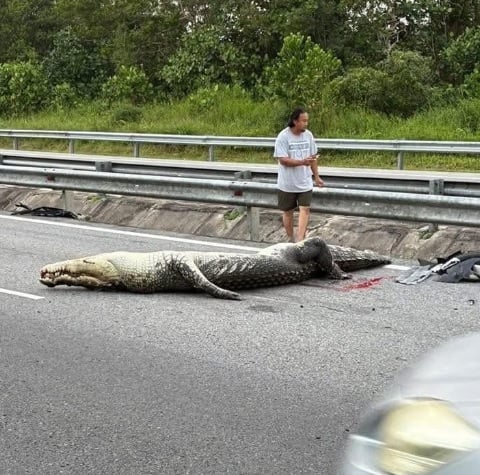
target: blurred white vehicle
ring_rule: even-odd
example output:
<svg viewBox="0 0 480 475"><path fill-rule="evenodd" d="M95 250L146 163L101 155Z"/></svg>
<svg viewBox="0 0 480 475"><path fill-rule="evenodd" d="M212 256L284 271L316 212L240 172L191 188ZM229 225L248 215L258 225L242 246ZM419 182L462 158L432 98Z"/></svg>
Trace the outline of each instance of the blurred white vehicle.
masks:
<svg viewBox="0 0 480 475"><path fill-rule="evenodd" d="M480 332L452 340L429 353L400 377L385 397L373 406L365 416L358 431L349 438L341 475L480 475Z"/></svg>

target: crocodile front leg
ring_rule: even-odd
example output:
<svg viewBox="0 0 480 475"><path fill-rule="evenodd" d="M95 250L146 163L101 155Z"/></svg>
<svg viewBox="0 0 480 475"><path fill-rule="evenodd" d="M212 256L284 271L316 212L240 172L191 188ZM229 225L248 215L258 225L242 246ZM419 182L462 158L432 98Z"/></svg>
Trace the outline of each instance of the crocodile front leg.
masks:
<svg viewBox="0 0 480 475"><path fill-rule="evenodd" d="M240 294L219 287L207 279L192 259L183 259L177 261L175 264L175 270L184 278L186 282L194 288L202 290L208 294L218 298L234 300L241 300Z"/></svg>

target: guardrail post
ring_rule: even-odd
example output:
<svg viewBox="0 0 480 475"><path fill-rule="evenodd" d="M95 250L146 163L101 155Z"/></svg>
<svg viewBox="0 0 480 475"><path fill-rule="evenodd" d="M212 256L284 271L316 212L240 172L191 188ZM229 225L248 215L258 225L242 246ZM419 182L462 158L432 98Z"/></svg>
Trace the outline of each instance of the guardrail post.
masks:
<svg viewBox="0 0 480 475"><path fill-rule="evenodd" d="M404 153L405 152L401 151L397 154L397 169L402 170L404 169Z"/></svg>
<svg viewBox="0 0 480 475"><path fill-rule="evenodd" d="M95 161L95 170L98 172L112 172L112 162L108 161ZM107 198L105 193L97 193L97 195L103 198Z"/></svg>
<svg viewBox="0 0 480 475"><path fill-rule="evenodd" d="M98 172L111 172L112 170L112 162L108 161L95 161L95 170Z"/></svg>
<svg viewBox="0 0 480 475"><path fill-rule="evenodd" d="M69 153L74 154L75 152L75 141L74 139L70 139L69 142Z"/></svg>
<svg viewBox="0 0 480 475"><path fill-rule="evenodd" d="M62 200L63 208L65 211L69 211L74 212L73 205L74 200L73 191L69 190L62 190Z"/></svg>
<svg viewBox="0 0 480 475"><path fill-rule="evenodd" d="M258 207L247 206L247 221L249 233L249 238L253 241L260 241L260 211Z"/></svg>
<svg viewBox="0 0 480 475"><path fill-rule="evenodd" d="M16 138L13 138L13 149L15 150L19 150L19 141L18 137L14 137Z"/></svg>
<svg viewBox="0 0 480 475"><path fill-rule="evenodd" d="M214 145L210 145L209 148L209 155L208 159L209 161L213 161L215 160L214 153Z"/></svg>
<svg viewBox="0 0 480 475"><path fill-rule="evenodd" d="M250 206L245 207L241 207L242 212L246 209L247 220L247 224L249 239L253 241L260 241L260 211L258 207ZM235 172L234 176L236 180L252 180L252 172L248 170L244 170L246 171Z"/></svg>
<svg viewBox="0 0 480 475"><path fill-rule="evenodd" d="M444 193L444 180L442 179L433 179L429 181L429 194L438 195L443 195Z"/></svg>
<svg viewBox="0 0 480 475"><path fill-rule="evenodd" d="M140 144L137 142L136 141L133 145L133 155L136 159L137 158L140 156Z"/></svg>
<svg viewBox="0 0 480 475"><path fill-rule="evenodd" d="M444 193L444 180L442 179L433 179L429 180L429 194L434 195L443 195ZM434 233L434 232L438 231L438 225L434 223L430 223L428 227L430 233Z"/></svg>

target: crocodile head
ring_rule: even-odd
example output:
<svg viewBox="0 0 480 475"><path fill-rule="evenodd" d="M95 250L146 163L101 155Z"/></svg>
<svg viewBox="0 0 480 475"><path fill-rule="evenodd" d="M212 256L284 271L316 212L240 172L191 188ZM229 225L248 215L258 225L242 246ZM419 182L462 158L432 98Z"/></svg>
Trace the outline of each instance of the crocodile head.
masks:
<svg viewBox="0 0 480 475"><path fill-rule="evenodd" d="M109 287L116 288L122 287L122 285L119 271L109 259L106 254L75 259L55 263L44 266L40 271L40 282L46 286L53 287L58 285L77 286L81 286L92 289Z"/></svg>

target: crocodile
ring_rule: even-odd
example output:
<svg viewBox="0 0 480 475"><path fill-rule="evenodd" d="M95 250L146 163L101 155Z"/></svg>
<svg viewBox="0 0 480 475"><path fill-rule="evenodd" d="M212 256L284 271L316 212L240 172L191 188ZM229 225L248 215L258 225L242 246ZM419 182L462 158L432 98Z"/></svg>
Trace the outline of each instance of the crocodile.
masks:
<svg viewBox="0 0 480 475"><path fill-rule="evenodd" d="M301 282L315 276L323 276L335 279L349 278L348 272L390 262L388 258L371 251L362 251L351 248L329 245L319 237L311 237L297 243L281 243L265 248L254 254L185 251L131 252L120 251L73 259L46 265L40 271L40 283L53 288L58 285L81 286L90 289L116 289L142 293L201 290L215 297L227 299L241 299L236 290Z"/></svg>

